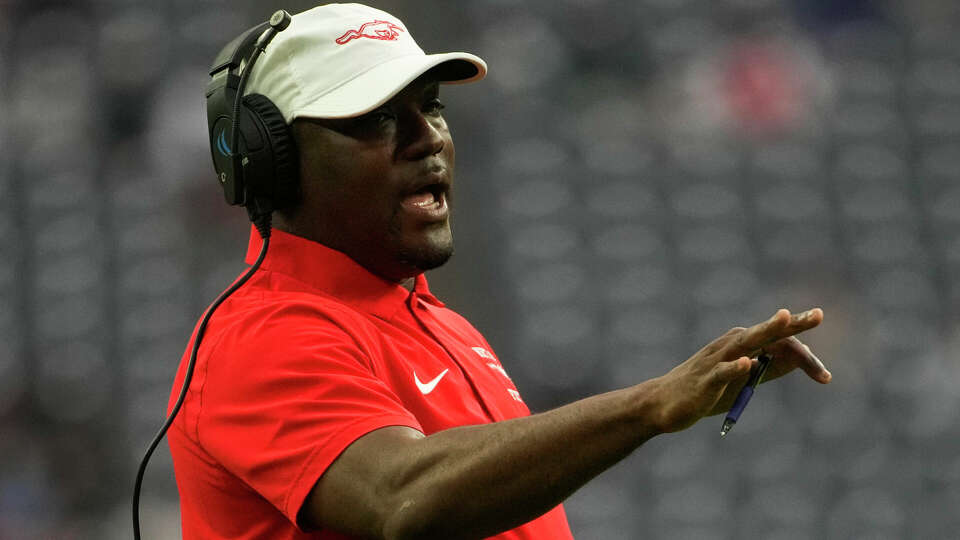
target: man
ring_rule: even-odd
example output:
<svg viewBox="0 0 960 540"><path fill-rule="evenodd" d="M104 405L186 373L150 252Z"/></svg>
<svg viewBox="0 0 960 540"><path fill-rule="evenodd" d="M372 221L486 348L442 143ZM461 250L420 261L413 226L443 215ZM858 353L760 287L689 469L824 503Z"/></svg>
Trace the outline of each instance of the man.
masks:
<svg viewBox="0 0 960 540"><path fill-rule="evenodd" d="M295 16L252 70L250 89L273 100L290 126L299 154L301 201L275 213L271 246L260 270L220 307L207 329L185 405L169 435L180 493L184 538L447 538L562 539L571 537L561 502L575 490L657 434L685 429L703 416L728 410L762 349L775 357L768 380L800 367L821 384L829 381L830 373L793 335L819 325L823 316L819 308L796 316L783 309L756 327L732 329L662 377L532 416L491 347L475 329L430 294L423 272L443 264L452 255L449 197L453 182L454 146L439 102L439 83L480 79L487 69L481 59L462 53L424 56L399 20L383 12L355 4L322 6ZM253 233L247 261L257 254L262 241ZM183 365L174 385L174 398L183 379Z"/></svg>

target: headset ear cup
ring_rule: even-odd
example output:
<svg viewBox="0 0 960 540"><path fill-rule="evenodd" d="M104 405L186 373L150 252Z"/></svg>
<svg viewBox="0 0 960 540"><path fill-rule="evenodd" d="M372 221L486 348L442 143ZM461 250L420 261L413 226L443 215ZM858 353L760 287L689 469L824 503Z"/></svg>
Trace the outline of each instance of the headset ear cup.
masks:
<svg viewBox="0 0 960 540"><path fill-rule="evenodd" d="M256 170L272 170L272 174L257 174L245 179L248 184L250 192L256 195L271 197L274 209L283 209L295 205L300 199L299 165L298 152L290 129L278 108L265 96L258 94L251 94L244 97L242 101L245 112L253 116L256 123L262 126L268 140L267 151L263 159L272 161L272 165L264 165L250 168ZM273 176L265 179L264 176Z"/></svg>

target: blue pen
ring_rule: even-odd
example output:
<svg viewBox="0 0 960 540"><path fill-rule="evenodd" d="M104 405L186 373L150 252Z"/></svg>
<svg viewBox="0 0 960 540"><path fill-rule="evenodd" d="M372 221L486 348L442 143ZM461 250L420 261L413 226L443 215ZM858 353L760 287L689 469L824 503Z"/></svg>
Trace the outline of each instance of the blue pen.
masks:
<svg viewBox="0 0 960 540"><path fill-rule="evenodd" d="M737 421L750 400L756 387L760 382L766 370L772 359L770 355L763 353L758 356L759 365L752 372L747 382L741 390L736 399L732 407L725 417L721 431L721 437L725 436Z"/></svg>

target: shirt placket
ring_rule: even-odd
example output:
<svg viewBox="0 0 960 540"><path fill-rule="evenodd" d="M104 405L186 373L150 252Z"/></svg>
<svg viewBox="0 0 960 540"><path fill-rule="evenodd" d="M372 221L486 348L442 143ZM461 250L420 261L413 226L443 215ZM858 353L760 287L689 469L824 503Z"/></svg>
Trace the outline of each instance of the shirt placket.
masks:
<svg viewBox="0 0 960 540"><path fill-rule="evenodd" d="M421 301L416 292L412 292L408 299L408 308L413 317L423 329L444 351L453 364L458 368L470 387L476 401L481 407L485 415L492 421L496 421L500 419L494 412L497 407L491 407L480 390L473 371L460 360L457 355L452 352L453 348L441 338L433 328L437 323L427 309L425 303Z"/></svg>

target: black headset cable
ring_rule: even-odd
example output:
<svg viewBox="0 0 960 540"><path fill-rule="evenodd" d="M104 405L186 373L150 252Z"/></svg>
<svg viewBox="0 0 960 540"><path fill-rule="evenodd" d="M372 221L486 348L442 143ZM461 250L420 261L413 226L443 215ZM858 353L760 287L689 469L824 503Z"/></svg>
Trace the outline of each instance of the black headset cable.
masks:
<svg viewBox="0 0 960 540"><path fill-rule="evenodd" d="M263 242L257 259L244 275L225 291L210 305L200 323L192 345L189 361L186 367L183 382L178 398L164 423L151 442L140 463L136 478L133 496L133 524L135 540L140 540L139 503L141 488L145 471L150 458L176 417L186 397L193 374L200 344L208 323L215 310L233 293L249 280L260 267L267 253L270 240L269 223L266 228L267 233L263 238Z"/></svg>

